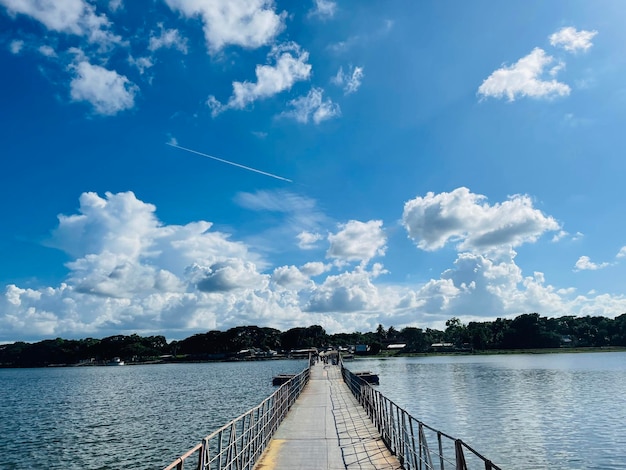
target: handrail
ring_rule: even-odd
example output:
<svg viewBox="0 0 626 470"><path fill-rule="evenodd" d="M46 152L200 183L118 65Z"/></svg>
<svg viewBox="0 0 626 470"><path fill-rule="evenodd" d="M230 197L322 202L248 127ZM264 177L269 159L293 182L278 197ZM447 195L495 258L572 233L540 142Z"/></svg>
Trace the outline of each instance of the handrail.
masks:
<svg viewBox="0 0 626 470"><path fill-rule="evenodd" d="M384 442L390 451L397 456L404 470L429 470L433 469L466 470L473 468L482 468L486 470L501 470L501 468L480 454L461 440L433 428L416 419L405 410L387 398L370 384L347 369L341 364L342 376L349 389L366 411L373 423L377 428ZM430 443L436 442L436 449Z"/></svg>
<svg viewBox="0 0 626 470"><path fill-rule="evenodd" d="M278 427L285 417L288 411L300 394L310 377L310 359L309 366L284 384L260 404L220 428L206 437L198 444L167 466L163 470L183 470L186 462L195 456L191 468L198 470L251 470L267 446Z"/></svg>

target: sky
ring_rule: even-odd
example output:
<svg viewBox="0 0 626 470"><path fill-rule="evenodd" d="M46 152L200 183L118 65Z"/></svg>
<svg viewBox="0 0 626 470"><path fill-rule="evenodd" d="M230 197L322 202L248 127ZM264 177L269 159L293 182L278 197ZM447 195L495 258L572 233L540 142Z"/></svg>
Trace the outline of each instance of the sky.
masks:
<svg viewBox="0 0 626 470"><path fill-rule="evenodd" d="M616 316L626 312L625 147L626 101L626 11L621 0L477 1L205 0L0 0L0 228L0 342L108 336L118 334L165 335L168 340L244 325L286 329L317 324L330 333L376 330L377 325L444 329L446 320L487 321L536 312L543 316Z"/></svg>

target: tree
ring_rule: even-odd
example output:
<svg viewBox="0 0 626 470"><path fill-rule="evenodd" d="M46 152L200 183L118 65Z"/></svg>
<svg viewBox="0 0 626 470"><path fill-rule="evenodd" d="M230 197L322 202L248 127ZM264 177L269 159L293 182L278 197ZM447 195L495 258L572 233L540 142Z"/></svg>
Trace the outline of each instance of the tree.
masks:
<svg viewBox="0 0 626 470"><path fill-rule="evenodd" d="M454 317L446 321L446 329L444 335L446 341L453 344L458 347L460 347L464 344L468 342L468 338L467 329L461 322L458 318Z"/></svg>
<svg viewBox="0 0 626 470"><path fill-rule="evenodd" d="M400 335L401 340L406 343L406 350L413 352L422 352L426 350L428 346L426 340L423 330L419 328L407 327L401 330Z"/></svg>

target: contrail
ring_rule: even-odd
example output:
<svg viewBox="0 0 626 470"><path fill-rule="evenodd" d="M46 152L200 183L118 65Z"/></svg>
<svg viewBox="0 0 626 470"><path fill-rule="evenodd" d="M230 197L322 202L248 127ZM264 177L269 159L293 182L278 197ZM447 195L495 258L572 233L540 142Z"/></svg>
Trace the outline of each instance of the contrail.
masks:
<svg viewBox="0 0 626 470"><path fill-rule="evenodd" d="M277 179L288 182L293 183L293 181L289 179L276 175L256 169L233 162L229 161L216 157L203 153L190 149L171 143L165 143L167 145L199 155L218 161L224 163L228 164L247 170L254 172Z"/></svg>

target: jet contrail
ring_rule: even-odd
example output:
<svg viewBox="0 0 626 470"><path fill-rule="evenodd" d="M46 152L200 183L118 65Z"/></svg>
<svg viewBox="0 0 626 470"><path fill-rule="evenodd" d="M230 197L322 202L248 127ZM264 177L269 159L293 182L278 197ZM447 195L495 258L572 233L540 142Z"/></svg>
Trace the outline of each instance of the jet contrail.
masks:
<svg viewBox="0 0 626 470"><path fill-rule="evenodd" d="M233 162L229 161L216 157L177 145L172 143L165 143L167 145L199 155L224 163L228 164L247 170L254 172L277 179L288 182L293 183L293 181L289 179L246 166Z"/></svg>

